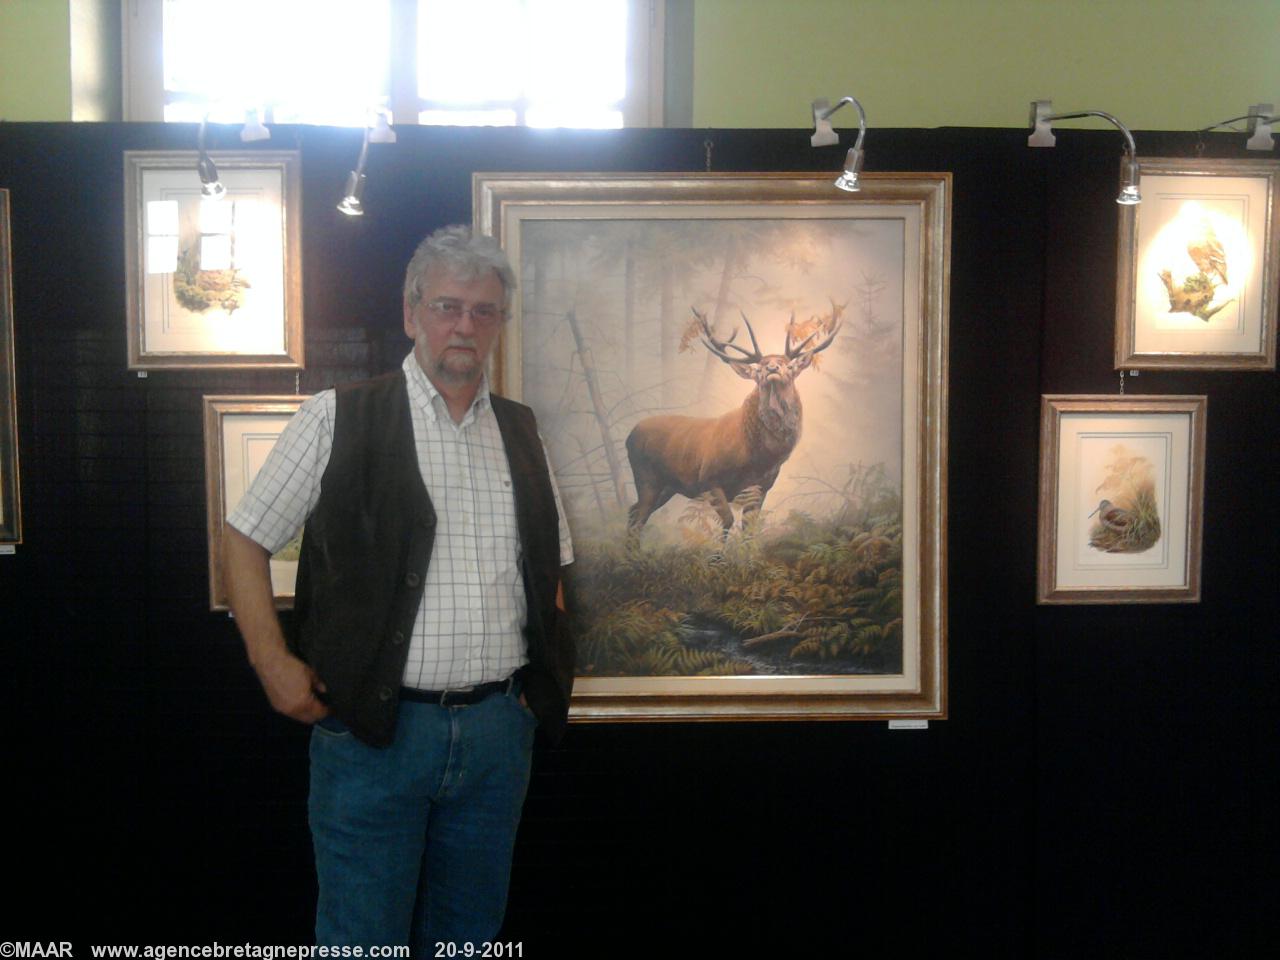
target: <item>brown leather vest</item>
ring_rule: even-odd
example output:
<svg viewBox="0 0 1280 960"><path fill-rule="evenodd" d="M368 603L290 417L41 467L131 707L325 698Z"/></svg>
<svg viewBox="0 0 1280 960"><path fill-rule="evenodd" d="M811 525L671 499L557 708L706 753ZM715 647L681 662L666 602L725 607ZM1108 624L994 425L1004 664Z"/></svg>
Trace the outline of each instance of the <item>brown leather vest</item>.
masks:
<svg viewBox="0 0 1280 960"><path fill-rule="evenodd" d="M296 653L311 665L325 684L330 710L362 740L383 747L393 740L400 684L434 542L436 514L418 468L405 376L399 371L372 380L337 387L332 455L321 482L321 496L303 531L291 642ZM554 603L559 577L558 517L545 458L532 411L524 405L490 395L511 470L528 614L524 630L529 662L520 672L524 694L544 733L555 743L564 731L574 671L574 646Z"/></svg>

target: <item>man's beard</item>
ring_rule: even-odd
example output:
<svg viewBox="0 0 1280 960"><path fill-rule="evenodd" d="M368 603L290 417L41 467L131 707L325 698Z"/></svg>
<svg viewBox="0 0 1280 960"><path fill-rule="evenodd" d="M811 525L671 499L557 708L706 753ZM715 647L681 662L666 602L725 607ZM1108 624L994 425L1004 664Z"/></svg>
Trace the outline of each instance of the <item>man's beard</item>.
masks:
<svg viewBox="0 0 1280 960"><path fill-rule="evenodd" d="M478 353L474 353L467 361L467 365L464 370L458 367L456 359L451 363L447 347L442 356L436 359L433 365L433 372L442 382L455 386L462 386L478 381L483 371L483 364L479 358ZM466 346L475 351L474 344L459 344L453 346Z"/></svg>

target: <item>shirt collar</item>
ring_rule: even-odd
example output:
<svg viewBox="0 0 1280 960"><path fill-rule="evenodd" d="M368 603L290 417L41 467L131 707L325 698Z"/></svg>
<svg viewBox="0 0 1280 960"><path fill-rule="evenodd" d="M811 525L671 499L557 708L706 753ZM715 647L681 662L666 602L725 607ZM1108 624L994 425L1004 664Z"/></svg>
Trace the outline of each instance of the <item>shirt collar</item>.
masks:
<svg viewBox="0 0 1280 960"><path fill-rule="evenodd" d="M447 404L442 396L418 363L415 353L411 350L402 363L402 369L405 375L411 401L417 404L429 417L433 423L438 422L441 416L449 420ZM490 392L486 374L482 373L482 377L476 397L464 422L463 426L470 417L480 413L490 405Z"/></svg>

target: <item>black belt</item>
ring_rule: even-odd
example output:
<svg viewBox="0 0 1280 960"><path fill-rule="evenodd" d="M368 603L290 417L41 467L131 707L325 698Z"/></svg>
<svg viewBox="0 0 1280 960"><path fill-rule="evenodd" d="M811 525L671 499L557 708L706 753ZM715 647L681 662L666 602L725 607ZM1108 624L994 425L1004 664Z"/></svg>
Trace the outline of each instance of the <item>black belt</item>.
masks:
<svg viewBox="0 0 1280 960"><path fill-rule="evenodd" d="M439 705L472 705L480 702L492 694L500 692L507 693L511 690L515 680L514 675L504 680L485 683L468 688L445 690L441 691L420 689L402 686L399 695L400 699L406 701Z"/></svg>

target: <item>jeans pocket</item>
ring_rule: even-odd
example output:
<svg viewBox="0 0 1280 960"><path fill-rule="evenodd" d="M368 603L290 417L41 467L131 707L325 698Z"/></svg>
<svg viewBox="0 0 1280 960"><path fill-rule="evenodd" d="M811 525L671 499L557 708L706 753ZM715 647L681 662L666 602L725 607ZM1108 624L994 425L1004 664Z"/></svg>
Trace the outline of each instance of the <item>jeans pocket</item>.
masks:
<svg viewBox="0 0 1280 960"><path fill-rule="evenodd" d="M352 734L349 728L333 715L330 714L313 724L313 731L322 736L330 738L350 738Z"/></svg>
<svg viewBox="0 0 1280 960"><path fill-rule="evenodd" d="M513 691L506 694L506 697L514 707L527 721L536 726L539 722L537 717L527 705L522 701L519 693Z"/></svg>

